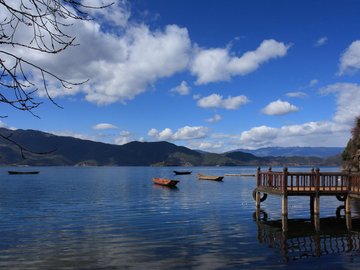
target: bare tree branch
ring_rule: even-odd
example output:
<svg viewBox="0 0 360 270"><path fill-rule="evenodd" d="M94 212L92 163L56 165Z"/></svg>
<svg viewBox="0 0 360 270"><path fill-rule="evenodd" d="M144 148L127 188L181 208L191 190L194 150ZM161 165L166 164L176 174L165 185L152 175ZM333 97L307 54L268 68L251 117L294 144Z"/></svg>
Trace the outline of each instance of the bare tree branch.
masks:
<svg viewBox="0 0 360 270"><path fill-rule="evenodd" d="M112 5L112 3L101 6L94 6L83 4L81 0L0 0L0 50L0 103L6 104L18 110L26 111L37 117L39 117L32 111L43 103L39 99L38 94L40 89L53 104L60 108L63 108L51 97L48 80L56 81L64 90L84 84L87 80L79 82L73 82L63 78L49 70L17 54L16 50L21 48L28 51L33 51L45 54L58 54L72 46L78 46L75 42L76 37L67 31L76 21L85 21L93 19L88 11L106 8ZM30 150L23 147L11 139L11 136L5 136L0 133L0 137L18 146L21 149L22 157L24 152L31 152ZM32 75L35 73L41 74L42 83L36 82ZM24 39L20 33L25 29L27 33L31 33L30 39ZM0 119L8 116L6 115L0 115Z"/></svg>

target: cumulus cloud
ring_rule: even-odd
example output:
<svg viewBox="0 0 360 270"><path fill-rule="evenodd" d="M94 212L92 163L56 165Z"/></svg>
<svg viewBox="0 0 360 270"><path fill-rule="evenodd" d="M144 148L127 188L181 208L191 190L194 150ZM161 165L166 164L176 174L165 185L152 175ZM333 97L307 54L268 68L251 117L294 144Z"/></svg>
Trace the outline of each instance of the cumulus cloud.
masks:
<svg viewBox="0 0 360 270"><path fill-rule="evenodd" d="M78 94L83 95L87 101L100 105L110 104L116 102L124 103L147 91L157 80L172 76L177 73L190 69L197 78L197 83L201 84L228 79L232 76L245 75L257 69L264 63L272 59L285 56L290 46L272 39L263 41L255 50L247 52L239 57L233 56L229 49L203 49L195 50L186 28L175 25L168 25L163 28L153 29L145 24L131 22L130 6L126 0L119 0L109 8L88 11L96 20L86 21L69 20L66 22L72 25L66 29L66 33L76 36L76 42L79 46L70 47L56 55L50 55L15 47L9 50L23 59L33 63L71 82L83 82L89 79L87 83L67 89L62 88L58 81L47 76L48 92L53 98ZM31 40L31 34L28 30L18 28L18 36L27 43ZM180 86L174 90L180 94L188 94L190 89L186 82L182 82ZM42 74L34 72L28 75L37 85L42 85ZM109 2L102 0L86 0L81 3L96 5L101 5ZM47 97L47 93L39 88L38 94L42 97ZM30 71L29 67L24 66L24 71Z"/></svg>
<svg viewBox="0 0 360 270"><path fill-rule="evenodd" d="M256 127L241 133L238 139L238 145L243 147L245 146L249 148L257 148L271 146L309 146L309 142L311 142L311 146L341 146L345 145L348 138L348 129L345 127L329 121L323 122L309 122L298 125L288 125L278 128L270 127L265 125ZM332 137L328 135L332 133Z"/></svg>
<svg viewBox="0 0 360 270"><path fill-rule="evenodd" d="M191 89L188 85L186 81L182 81L180 85L176 86L176 87L171 89L170 92L174 92L179 94L182 95L188 95L190 93L190 89Z"/></svg>
<svg viewBox="0 0 360 270"><path fill-rule="evenodd" d="M289 103L290 102L282 101L279 98L279 100L269 103L266 107L262 109L262 113L269 115L282 115L287 114L292 112L296 112L299 110L296 106Z"/></svg>
<svg viewBox="0 0 360 270"><path fill-rule="evenodd" d="M92 128L96 130L103 130L110 129L114 129L118 128L118 127L112 124L106 123L101 123L94 125Z"/></svg>
<svg viewBox="0 0 360 270"><path fill-rule="evenodd" d="M197 103L198 106L204 108L223 108L229 110L235 110L239 108L241 106L251 101L246 97L247 96L242 95L234 97L229 96L228 98L222 98L224 97L218 94L213 94L206 97L204 97L198 100Z"/></svg>
<svg viewBox="0 0 360 270"><path fill-rule="evenodd" d="M192 142L188 144L188 147L192 149L203 150L201 151L218 152L223 152L224 144L223 142L215 141L217 142L211 141L192 141Z"/></svg>
<svg viewBox="0 0 360 270"><path fill-rule="evenodd" d="M246 52L240 57L232 56L228 48L203 49L199 49L191 64L191 71L193 75L197 76L196 84L206 84L211 82L224 81L228 80L233 76L239 75L243 76L254 71L259 68L260 65L272 59L283 57L286 55L290 46L272 39L268 40L264 40L256 50Z"/></svg>
<svg viewBox="0 0 360 270"><path fill-rule="evenodd" d="M205 120L206 122L210 123L214 123L219 122L222 118L219 114L215 114L214 116Z"/></svg>
<svg viewBox="0 0 360 270"><path fill-rule="evenodd" d="M113 3L110 8L92 9L86 9L86 12L91 15L98 19L105 21L119 27L125 27L128 23L131 14L130 7L127 1L125 0L107 1L109 0L81 0L82 4L85 6L90 6L99 7L109 5L109 3Z"/></svg>
<svg viewBox="0 0 360 270"><path fill-rule="evenodd" d="M321 89L320 88L320 93L325 94L330 94L332 93L336 95L336 111L334 116L333 121L340 124L344 124L352 127L355 117L360 116L360 85L353 83L335 83L337 84L329 85Z"/></svg>
<svg viewBox="0 0 360 270"><path fill-rule="evenodd" d="M120 145L122 145L130 142L131 134L129 131L121 131L117 137L116 137L114 141L115 141L115 144Z"/></svg>
<svg viewBox="0 0 360 270"><path fill-rule="evenodd" d="M344 51L340 58L339 69L338 75L343 75L347 73L351 73L357 71L360 67L360 40L359 40L352 42L350 46Z"/></svg>
<svg viewBox="0 0 360 270"><path fill-rule="evenodd" d="M322 37L320 38L315 42L314 46L316 47L320 47L326 44L328 40L328 38L326 37Z"/></svg>
<svg viewBox="0 0 360 270"><path fill-rule="evenodd" d="M7 124L6 124L2 121L0 119L0 128L7 128Z"/></svg>
<svg viewBox="0 0 360 270"><path fill-rule="evenodd" d="M180 128L175 132L174 132L169 128L165 128L164 130L160 131L154 128L150 129L148 133L148 136L155 138L156 140L165 141L171 141L184 140L197 139L206 137L206 134L208 130L208 128L201 126L186 126L181 128Z"/></svg>
<svg viewBox="0 0 360 270"><path fill-rule="evenodd" d="M79 46L71 47L56 55L44 55L39 52L30 52L24 49L14 48L15 52L22 58L46 69L64 79L74 82L82 82L90 79L87 83L68 89L62 89L58 82L48 77L47 82L50 96L54 97L73 95L80 93L84 94L87 101L102 105L118 102L125 102L148 90L150 85L159 79L169 77L178 72L186 69L190 58L191 44L187 29L174 25L168 25L162 29L151 30L145 24L126 24L125 28L105 32L98 21L70 21L73 25L68 29L69 33L74 35ZM41 86L41 75L35 72L28 76ZM39 96L46 97L48 93L38 90ZM117 6L111 6L112 11L106 11L116 13ZM29 35L24 30L20 36L24 35L24 40Z"/></svg>
<svg viewBox="0 0 360 270"><path fill-rule="evenodd" d="M353 83L336 83L320 89L320 93L325 95L334 94L336 98L336 111L332 119L327 121L315 122L308 122L303 124L291 125L287 125L280 127L272 127L264 125L255 127L249 130L243 132L238 136L236 145L239 147L256 148L272 146L345 146L350 137L350 131L354 124L355 118L360 115L360 85Z"/></svg>

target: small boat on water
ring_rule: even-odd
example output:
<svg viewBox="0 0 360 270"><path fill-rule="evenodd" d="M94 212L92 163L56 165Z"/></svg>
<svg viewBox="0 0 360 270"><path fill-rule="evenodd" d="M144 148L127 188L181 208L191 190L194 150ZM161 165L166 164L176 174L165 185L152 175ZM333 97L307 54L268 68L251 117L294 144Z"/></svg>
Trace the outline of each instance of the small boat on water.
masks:
<svg viewBox="0 0 360 270"><path fill-rule="evenodd" d="M190 171L174 171L176 170L173 171L175 175L187 175L193 173Z"/></svg>
<svg viewBox="0 0 360 270"><path fill-rule="evenodd" d="M40 172L38 171L8 171L8 174L12 175L17 174L37 174Z"/></svg>
<svg viewBox="0 0 360 270"><path fill-rule="evenodd" d="M179 181L178 180L174 180L162 178L154 178L152 179L155 184L171 187L175 187Z"/></svg>
<svg viewBox="0 0 360 270"><path fill-rule="evenodd" d="M201 180L206 180L221 181L223 180L224 176L215 176L200 174L198 174L198 179Z"/></svg>

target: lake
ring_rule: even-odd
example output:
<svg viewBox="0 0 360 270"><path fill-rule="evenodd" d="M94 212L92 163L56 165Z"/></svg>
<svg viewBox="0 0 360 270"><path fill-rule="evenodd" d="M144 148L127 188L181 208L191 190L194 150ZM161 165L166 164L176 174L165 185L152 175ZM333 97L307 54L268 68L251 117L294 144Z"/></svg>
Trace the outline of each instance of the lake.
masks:
<svg viewBox="0 0 360 270"><path fill-rule="evenodd" d="M360 218L358 205L352 206L353 232L346 231L343 215L336 217L336 208L342 204L333 197L321 197L321 233L314 233L309 211L309 199L305 197L289 197L288 234L281 232L281 197L269 196L261 205L262 220L255 220L255 203L252 197L252 192L256 185L254 177L226 176L223 182L198 180L195 174L200 173L215 175L256 173L256 167L197 167L191 168L149 167L39 167L39 175L8 175L7 171L12 168L1 167L0 172L0 269L305 269L360 269ZM176 189L159 186L152 183L152 177L165 177L180 180ZM173 170L193 170L191 175L173 176ZM289 171L309 171L311 168L289 168ZM338 171L338 168L328 167L320 171ZM283 169L273 167L273 171Z"/></svg>

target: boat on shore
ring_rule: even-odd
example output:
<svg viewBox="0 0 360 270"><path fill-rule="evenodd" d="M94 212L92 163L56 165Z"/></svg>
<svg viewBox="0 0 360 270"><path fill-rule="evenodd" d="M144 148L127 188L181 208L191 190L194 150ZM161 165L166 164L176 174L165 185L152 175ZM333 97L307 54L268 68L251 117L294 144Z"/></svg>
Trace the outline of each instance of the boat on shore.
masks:
<svg viewBox="0 0 360 270"><path fill-rule="evenodd" d="M173 187L175 187L179 181L180 180L175 180L163 178L153 178L153 183L164 186Z"/></svg>
<svg viewBox="0 0 360 270"><path fill-rule="evenodd" d="M19 174L37 174L40 172L38 171L8 171L8 174L12 175Z"/></svg>
<svg viewBox="0 0 360 270"><path fill-rule="evenodd" d="M188 175L192 173L191 171L174 171L176 170L173 171L175 175Z"/></svg>
<svg viewBox="0 0 360 270"><path fill-rule="evenodd" d="M201 180L206 180L221 181L223 180L224 176L214 176L210 175L198 174L198 179Z"/></svg>

